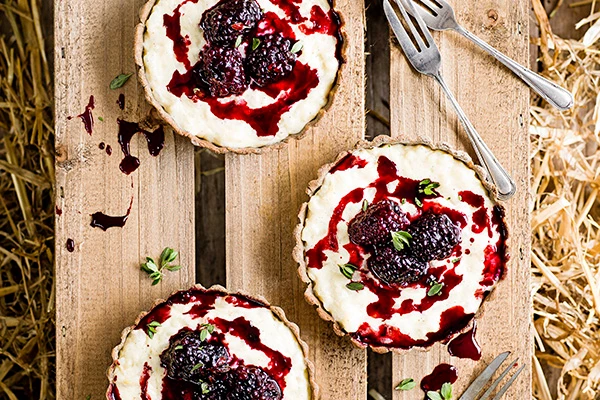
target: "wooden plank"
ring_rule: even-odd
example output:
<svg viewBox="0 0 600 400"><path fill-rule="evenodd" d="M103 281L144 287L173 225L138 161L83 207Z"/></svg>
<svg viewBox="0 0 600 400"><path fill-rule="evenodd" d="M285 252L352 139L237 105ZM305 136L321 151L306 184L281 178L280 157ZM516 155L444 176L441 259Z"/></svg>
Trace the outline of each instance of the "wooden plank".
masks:
<svg viewBox="0 0 600 400"><path fill-rule="evenodd" d="M348 339L335 336L331 325L322 321L302 297L305 287L296 274L297 266L291 256L294 243L293 232L300 206L306 199L305 191L309 181L316 178L317 170L322 164L332 161L338 152L352 147L362 136L364 131L364 3L353 0L336 1L336 7L345 18L348 46L347 61L342 70L339 89L332 106L318 124L300 141L293 140L281 150L267 152L261 155L226 155L226 248L227 282L230 289L245 289L264 296L271 302L282 307L290 319L300 326L302 336L310 346L310 356L316 366L317 379L324 399L364 399L366 395L366 352L353 347Z"/></svg>
<svg viewBox="0 0 600 400"><path fill-rule="evenodd" d="M444 76L475 126L502 163L511 173L519 188L515 197L506 204L512 257L507 274L486 302L484 315L478 321L477 338L483 350L482 362L451 358L445 346L436 345L427 354L414 350L404 355L394 355L393 368L394 385L406 376L419 381L441 362L449 362L459 369L459 379L455 386L455 393L461 393L478 372L500 352L509 350L527 367L504 399L531 399L531 318L529 258L530 234L528 205L529 169L529 142L527 133L529 94L528 88L497 63L457 34L446 32L434 35L442 54ZM392 135L398 137L428 136L435 141L443 141L462 149L471 149L455 114L438 85L433 79L419 75L412 70L397 46L392 46L391 73ZM525 0L486 0L479 2L456 0L453 3L459 20L469 29L520 62L526 64L528 60L528 32L529 2ZM423 399L420 389L407 392L395 392L394 399Z"/></svg>
<svg viewBox="0 0 600 400"><path fill-rule="evenodd" d="M142 1L123 2L116 0L55 1L55 39L56 153L57 206L63 211L56 221L56 259L57 399L102 399L108 384L105 373L111 361L110 351L120 340L120 330L133 323L139 312L149 308L155 300L194 282L194 204L193 147L188 140L166 132L165 148L157 158L149 156L144 137L137 135L132 142L132 153L141 159L141 167L128 177L122 174L118 167L121 157L117 137L117 117L139 122L149 111L135 76L120 91L111 91L108 86L111 80L121 72L134 72L133 47L134 28ZM162 283L152 288L149 278L139 271L139 263L147 254L157 257L166 245L180 250L181 272L167 274ZM124 215L133 196L132 211L124 228L112 228L105 232L90 226L90 214L100 211L113 215ZM85 132L79 118L68 121L66 117L81 114L91 94L95 96L94 117L104 117L104 123L96 119L92 137ZM126 109L121 112L115 102L120 92L126 95ZM110 157L98 148L99 141L112 145L113 153ZM75 241L75 251L71 253L64 248L68 237Z"/></svg>

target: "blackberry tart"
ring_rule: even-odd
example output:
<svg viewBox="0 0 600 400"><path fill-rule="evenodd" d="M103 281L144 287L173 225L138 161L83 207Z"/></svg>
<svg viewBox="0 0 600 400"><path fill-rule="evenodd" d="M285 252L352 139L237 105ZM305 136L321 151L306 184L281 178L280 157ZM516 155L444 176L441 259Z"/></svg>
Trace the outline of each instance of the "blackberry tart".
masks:
<svg viewBox="0 0 600 400"><path fill-rule="evenodd" d="M318 390L314 382L312 363L306 358L308 346L300 339L298 327L287 320L282 310L268 305L265 301L239 293L230 293L218 285L207 289L197 285L190 289L174 293L165 301L160 301L147 313L143 313L134 325L124 330L121 343L113 350L113 363L108 372L109 384L107 400L153 399L216 400L309 400L318 398Z"/></svg>
<svg viewBox="0 0 600 400"><path fill-rule="evenodd" d="M304 131L306 126L317 119L330 102L343 58L342 22L328 0L150 0L141 10L141 21L136 30L135 57L139 70L139 77L148 100L177 132L190 138L194 144L206 147L218 152L231 151L241 153L258 152L260 148L277 144Z"/></svg>
<svg viewBox="0 0 600 400"><path fill-rule="evenodd" d="M437 342L445 342L470 327L484 300L502 276L508 259L506 243L508 234L504 220L504 209L497 201L495 189L483 180L484 171L473 164L467 155L444 146L435 146L425 141L410 143L391 142L387 137L379 137L372 143L359 144L356 150L341 154L335 162L322 168L316 181L311 182L308 189L309 201L302 206L296 231L297 246L294 251L301 278L309 285L305 293L308 301L316 306L320 317L333 322L336 333L348 336L359 347L369 347L378 352L429 347Z"/></svg>

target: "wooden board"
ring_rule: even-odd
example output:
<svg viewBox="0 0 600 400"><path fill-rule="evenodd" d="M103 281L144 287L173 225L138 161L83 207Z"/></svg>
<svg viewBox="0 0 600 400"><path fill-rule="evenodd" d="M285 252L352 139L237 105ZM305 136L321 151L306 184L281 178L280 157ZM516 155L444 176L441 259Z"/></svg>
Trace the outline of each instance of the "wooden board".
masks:
<svg viewBox="0 0 600 400"><path fill-rule="evenodd" d="M459 379L455 386L455 393L461 393L469 382L499 353L509 350L513 352L511 359L518 357L520 362L528 364L521 376L503 399L531 399L531 318L529 257L530 235L528 203L529 173L529 141L527 132L529 96L528 88L492 59L454 32L446 32L434 35L442 55L444 77L476 128L504 166L509 170L518 186L518 191L514 198L506 204L510 236L509 246L512 255L507 274L486 302L484 315L478 321L477 338L483 350L482 363L450 357L445 346L437 345L427 354L414 350L403 356L395 356L393 363L393 383L397 384L402 378L411 377L418 381L440 363L449 362L459 369ZM437 83L431 78L419 75L412 70L397 45L392 45L391 64L391 133L397 137L413 137L419 134L468 150L473 155L465 134L454 112ZM529 0L486 0L479 2L456 0L451 3L455 8L458 18L467 28L518 61L526 65L528 61L528 34ZM394 399L422 399L422 392L414 390L410 392L395 392Z"/></svg>
<svg viewBox="0 0 600 400"><path fill-rule="evenodd" d="M133 33L142 1L101 0L55 1L56 153L57 206L63 211L56 219L57 399L103 399L108 383L105 374L110 362L110 350L119 343L121 330L132 323L140 312L149 308L157 298L166 296L172 291L194 283L194 177L193 148L189 141L167 132L165 147L157 158L149 156L144 137L138 134L132 141L132 154L139 155L141 167L128 177L119 171L121 155L117 141L117 117L139 122L149 111L135 76L120 91L109 90L109 82L121 72L134 72L133 48ZM150 279L139 271L139 264L147 254L157 258L166 245L181 251L180 262L184 267L180 272L168 274L162 283L153 287ZM112 215L124 215L133 195L133 204L130 216L124 228L112 228L105 232L90 226L90 214L99 211ZM93 134L89 136L78 117L68 121L66 117L80 114L88 102L90 95L94 95L96 106L93 113L96 118ZM101 141L110 144L114 150L111 157L97 147ZM116 102L119 92L126 95L125 111L119 110ZM64 248L68 237L75 241L75 251L71 253Z"/></svg>
<svg viewBox="0 0 600 400"><path fill-rule="evenodd" d="M292 140L284 149L259 155L230 155L226 157L226 248L227 282L230 289L244 289L263 295L271 302L282 307L290 319L299 324L302 336L311 348L310 357L316 365L317 380L321 388L323 399L366 399L366 352L353 347L348 339L336 337L330 324L320 320L315 310L306 303L303 297L305 287L296 273L297 266L290 256L294 245L293 232L300 206L307 198L305 191L309 181L316 178L317 169L324 163L332 161L338 153L353 146L364 134L364 8L362 2L353 0L338 0L335 5L345 19L348 38L347 61L341 73L340 86L332 107L306 137L299 141Z"/></svg>

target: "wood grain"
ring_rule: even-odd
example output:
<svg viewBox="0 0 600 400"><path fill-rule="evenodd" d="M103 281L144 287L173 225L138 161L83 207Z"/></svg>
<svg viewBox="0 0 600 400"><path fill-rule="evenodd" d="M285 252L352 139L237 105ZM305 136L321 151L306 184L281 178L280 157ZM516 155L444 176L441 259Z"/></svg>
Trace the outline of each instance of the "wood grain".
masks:
<svg viewBox="0 0 600 400"><path fill-rule="evenodd" d="M506 204L510 238L509 245L512 256L508 266L508 273L485 303L483 316L478 320L477 339L483 350L481 363L450 357L445 346L436 345L426 354L414 349L407 354L393 356L393 385L406 377L411 377L418 381L440 363L445 362L457 366L460 377L455 386L455 393L461 393L478 372L501 352L509 350L527 366L504 399L531 399L531 353L532 345L529 259L530 235L528 203L529 199L529 141L527 132L529 95L528 88L494 60L452 31L434 35L442 55L443 64L442 73L476 128L518 185L518 191L514 198ZM419 134L467 150L474 156L454 112L439 86L433 79L418 74L412 70L398 46L393 44L391 55L391 132L394 137L413 137ZM500 50L524 64L528 62L528 32L529 2L525 0L486 0L478 2L457 0L452 2L459 20L469 29ZM423 399L423 394L419 389L408 392L395 392L394 400Z"/></svg>
<svg viewBox="0 0 600 400"><path fill-rule="evenodd" d="M156 299L167 295L174 290L194 283L194 176L193 147L186 138L175 137L168 130L165 147L158 157L149 156L144 137L138 134L132 141L132 153L141 159L141 167L129 177L122 174L118 167L121 155L117 141L117 117L137 122L147 115L148 109L140 88L134 76L121 90L113 91L108 88L111 79L123 72L134 72L133 47L133 33L142 1L123 2L116 0L55 1L56 153L57 206L63 211L56 219L56 253L57 399L103 399L108 384L105 374L110 362L110 351L120 340L120 330L133 323L140 312L149 308ZM152 288L150 278L139 271L139 264L146 255L157 257L166 245L178 249L181 255L179 261L184 267L180 272L167 274L162 283ZM131 214L124 228L112 228L105 232L90 226L90 214L100 210L111 215L123 215L134 197ZM93 136L87 135L79 118L67 120L67 116L75 116L83 111L91 94L95 96L96 106L93 112L95 117L103 117L104 123L96 119ZM119 110L115 100L121 91L126 97L125 111ZM114 150L111 157L98 148L99 141L110 144ZM67 237L75 241L75 251L70 253L64 248Z"/></svg>
<svg viewBox="0 0 600 400"><path fill-rule="evenodd" d="M305 286L299 279L291 254L294 245L293 230L298 222L297 217L300 206L307 198L305 191L309 181L316 178L317 170L322 164L332 161L336 154L351 147L364 135L364 8L362 3L354 0L338 0L335 5L345 19L347 36L347 62L341 71L340 86L331 108L306 137L298 141L293 140L281 150L268 152L261 155L226 155L226 247L227 281L229 289L245 289L264 296L271 302L282 307L289 318L300 326L301 334L310 346L310 357L316 366L316 374L323 399L366 399L366 352L353 347L347 339L335 336L332 327L321 320L303 298Z"/></svg>

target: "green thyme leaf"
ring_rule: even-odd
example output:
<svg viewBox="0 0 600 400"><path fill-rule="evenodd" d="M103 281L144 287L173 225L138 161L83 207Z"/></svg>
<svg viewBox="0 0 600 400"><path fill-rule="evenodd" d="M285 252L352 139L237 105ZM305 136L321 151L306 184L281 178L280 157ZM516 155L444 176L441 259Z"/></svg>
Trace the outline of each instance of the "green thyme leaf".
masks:
<svg viewBox="0 0 600 400"><path fill-rule="evenodd" d="M162 251L160 258L160 266L150 257L146 257L146 262L142 264L140 268L143 272L147 273L152 280L152 286L156 285L161 282L164 276L163 270L168 270L173 272L181 269L181 265L170 265L178 256L178 252L171 248L167 247Z"/></svg>
<svg viewBox="0 0 600 400"><path fill-rule="evenodd" d="M415 198L415 204L418 205L416 206L420 208L424 205L423 204L418 198Z"/></svg>
<svg viewBox="0 0 600 400"><path fill-rule="evenodd" d="M437 392L432 391L428 391L427 394L427 398L431 400L443 400L442 396Z"/></svg>
<svg viewBox="0 0 600 400"><path fill-rule="evenodd" d="M129 74L121 74L116 77L111 81L109 86L111 90L115 90L122 87L129 79L133 74L131 73L127 73Z"/></svg>
<svg viewBox="0 0 600 400"><path fill-rule="evenodd" d="M256 38L253 38L252 43L252 47L251 47L253 51L257 49L260 45L261 42L260 39Z"/></svg>
<svg viewBox="0 0 600 400"><path fill-rule="evenodd" d="M162 324L157 321L153 321L149 323L148 326L155 327L160 327L161 325Z"/></svg>
<svg viewBox="0 0 600 400"><path fill-rule="evenodd" d="M183 349L183 345L179 345L175 346L174 350L181 350Z"/></svg>
<svg viewBox="0 0 600 400"><path fill-rule="evenodd" d="M351 264L341 264L343 265L339 265L340 272L348 279L352 279L354 273L358 268L355 266Z"/></svg>
<svg viewBox="0 0 600 400"><path fill-rule="evenodd" d="M303 49L303 43L299 41L295 43L291 49L290 52L294 54L297 53Z"/></svg>
<svg viewBox="0 0 600 400"><path fill-rule="evenodd" d="M440 392L444 400L451 400L452 398L452 387L451 383L447 383L449 382L443 384Z"/></svg>
<svg viewBox="0 0 600 400"><path fill-rule="evenodd" d="M356 291L360 291L364 289L364 284L363 284L359 282L352 282L346 285L346 287L350 290Z"/></svg>
<svg viewBox="0 0 600 400"><path fill-rule="evenodd" d="M234 46L236 47L234 48L238 48L241 45L242 41L242 35L239 35L237 38Z"/></svg>
<svg viewBox="0 0 600 400"><path fill-rule="evenodd" d="M161 266L163 266L166 264L173 262L177 257L178 256L178 252L172 249L173 248L166 247L161 254Z"/></svg>
<svg viewBox="0 0 600 400"><path fill-rule="evenodd" d="M203 367L205 365L202 363L198 363L194 365L190 372L193 372Z"/></svg>
<svg viewBox="0 0 600 400"><path fill-rule="evenodd" d="M441 293L441 291L444 285L443 283L436 283L431 287L427 293L427 296L431 297L436 295L440 295Z"/></svg>
<svg viewBox="0 0 600 400"><path fill-rule="evenodd" d="M406 198L402 198L401 201L402 204L405 204L406 202Z"/></svg>
<svg viewBox="0 0 600 400"><path fill-rule="evenodd" d="M208 394L210 392L210 388L208 384L206 382L202 382L201 385L202 394Z"/></svg>
<svg viewBox="0 0 600 400"><path fill-rule="evenodd" d="M433 182L429 179L424 179L419 183L418 188L418 192L427 195L431 195L435 194L435 189L439 187L441 185L437 182Z"/></svg>
<svg viewBox="0 0 600 400"><path fill-rule="evenodd" d="M393 244L396 250L400 251L404 249L405 247L409 247L410 245L410 241L413 237L407 232L403 231L399 231L397 232L393 232L391 233L392 239Z"/></svg>
<svg viewBox="0 0 600 400"><path fill-rule="evenodd" d="M395 390L400 391L406 391L411 390L416 387L416 383L413 378L407 378L403 380L395 387Z"/></svg>
<svg viewBox="0 0 600 400"><path fill-rule="evenodd" d="M460 195L458 195L458 200L461 201L462 201L462 196Z"/></svg>
<svg viewBox="0 0 600 400"><path fill-rule="evenodd" d="M451 263L454 264L458 263L461 259L462 258L459 257L451 259Z"/></svg>
<svg viewBox="0 0 600 400"><path fill-rule="evenodd" d="M200 338L201 341L205 341L208 339L209 335L213 333L215 328L214 325L210 324L203 324L202 326L201 324L201 329L199 334Z"/></svg>
<svg viewBox="0 0 600 400"><path fill-rule="evenodd" d="M157 321L151 321L147 326L147 334L151 340L153 338L155 333L156 333L156 328L160 327L162 325Z"/></svg>
<svg viewBox="0 0 600 400"><path fill-rule="evenodd" d="M87 400L91 400L91 394L88 394L85 399Z"/></svg>
<svg viewBox="0 0 600 400"><path fill-rule="evenodd" d="M104 118L100 116L98 118L99 121L103 122L104 120Z"/></svg>
<svg viewBox="0 0 600 400"><path fill-rule="evenodd" d="M366 199L364 201L363 199L362 207L362 211L366 211L368 209L369 203Z"/></svg>

